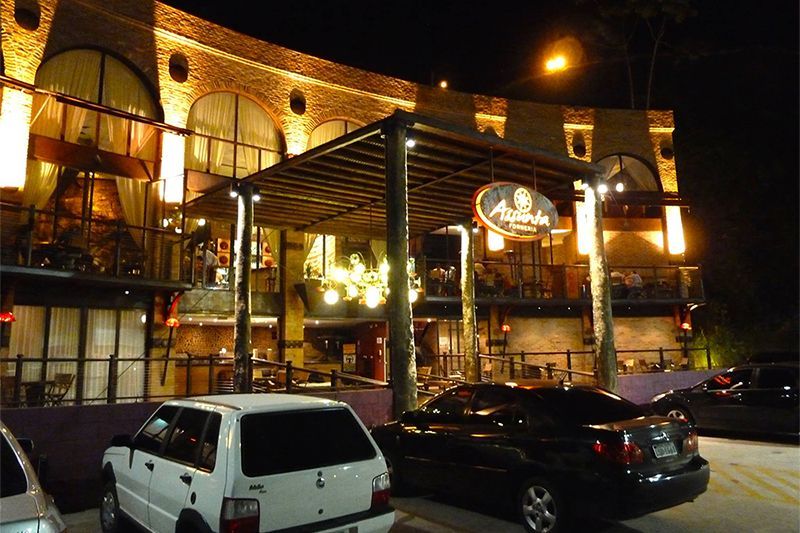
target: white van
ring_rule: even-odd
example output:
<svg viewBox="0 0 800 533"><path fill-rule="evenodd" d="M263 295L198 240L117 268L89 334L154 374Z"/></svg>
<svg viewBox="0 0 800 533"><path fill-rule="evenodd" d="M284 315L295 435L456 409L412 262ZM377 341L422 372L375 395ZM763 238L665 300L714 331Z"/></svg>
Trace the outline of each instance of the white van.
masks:
<svg viewBox="0 0 800 533"><path fill-rule="evenodd" d="M359 418L346 403L306 396L270 393L217 395L165 401L134 436L116 436L104 455L102 465L105 486L100 507L101 526L105 533L120 532L122 518L131 520L144 529L158 533L185 532L264 532L285 530L370 533L389 531L394 521L394 511L389 504L389 478L384 457Z"/></svg>

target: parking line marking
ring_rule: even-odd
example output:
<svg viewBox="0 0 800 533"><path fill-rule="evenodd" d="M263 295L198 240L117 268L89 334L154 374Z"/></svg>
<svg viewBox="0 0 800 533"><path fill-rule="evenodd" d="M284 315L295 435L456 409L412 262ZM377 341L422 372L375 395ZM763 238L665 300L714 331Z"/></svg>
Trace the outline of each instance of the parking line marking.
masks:
<svg viewBox="0 0 800 533"><path fill-rule="evenodd" d="M750 488L744 484L738 479L720 471L714 471L712 468L712 471L716 476L721 477L726 480L731 484L736 487L736 490L731 492L737 492L739 491L744 492L755 498L761 499L761 493L758 492ZM712 475L712 480L714 477Z"/></svg>
<svg viewBox="0 0 800 533"><path fill-rule="evenodd" d="M781 487L777 487L769 483L759 475L744 468L737 469L739 474L748 478L760 486L779 496L779 498L787 503L793 504L797 504L798 500L796 496L783 491ZM763 498L767 500L771 498Z"/></svg>

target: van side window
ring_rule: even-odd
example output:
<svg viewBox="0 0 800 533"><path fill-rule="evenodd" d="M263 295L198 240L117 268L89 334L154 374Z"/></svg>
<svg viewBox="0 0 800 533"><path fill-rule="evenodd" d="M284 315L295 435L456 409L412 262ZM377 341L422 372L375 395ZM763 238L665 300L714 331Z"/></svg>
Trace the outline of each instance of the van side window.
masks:
<svg viewBox="0 0 800 533"><path fill-rule="evenodd" d="M200 454L197 467L204 471L213 472L215 466L221 419L220 413L212 413L210 417L200 450Z"/></svg>
<svg viewBox="0 0 800 533"><path fill-rule="evenodd" d="M174 406L161 406L134 438L134 444L137 449L143 450L155 454L159 453L162 443L165 441L170 424L178 411L178 407Z"/></svg>
<svg viewBox="0 0 800 533"><path fill-rule="evenodd" d="M200 445L200 441L205 427L209 412L195 409L184 408L181 412L170 436L169 441L164 451L164 456L171 459L187 464L194 465Z"/></svg>

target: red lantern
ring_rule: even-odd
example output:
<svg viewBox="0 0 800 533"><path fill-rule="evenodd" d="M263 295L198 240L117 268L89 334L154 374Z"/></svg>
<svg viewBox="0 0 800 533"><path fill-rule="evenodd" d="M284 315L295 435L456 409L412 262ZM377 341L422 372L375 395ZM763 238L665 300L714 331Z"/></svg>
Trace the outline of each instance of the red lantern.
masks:
<svg viewBox="0 0 800 533"><path fill-rule="evenodd" d="M511 331L511 326L508 324L504 324L501 326L501 330L505 333L507 333Z"/></svg>
<svg viewBox="0 0 800 533"><path fill-rule="evenodd" d="M9 323L17 321L14 315L13 312L9 311L3 311L5 312L0 312L0 323Z"/></svg>

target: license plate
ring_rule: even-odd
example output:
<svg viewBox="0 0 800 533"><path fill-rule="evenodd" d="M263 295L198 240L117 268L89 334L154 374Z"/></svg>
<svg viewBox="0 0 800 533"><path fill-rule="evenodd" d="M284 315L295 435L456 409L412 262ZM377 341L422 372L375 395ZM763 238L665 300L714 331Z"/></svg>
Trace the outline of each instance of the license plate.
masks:
<svg viewBox="0 0 800 533"><path fill-rule="evenodd" d="M672 456L677 455L677 450L673 442L666 442L662 443L654 444L653 447L654 454L656 458L660 458Z"/></svg>

